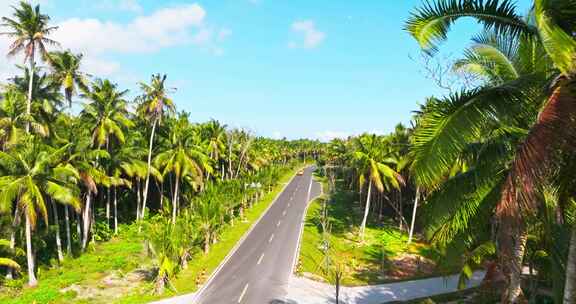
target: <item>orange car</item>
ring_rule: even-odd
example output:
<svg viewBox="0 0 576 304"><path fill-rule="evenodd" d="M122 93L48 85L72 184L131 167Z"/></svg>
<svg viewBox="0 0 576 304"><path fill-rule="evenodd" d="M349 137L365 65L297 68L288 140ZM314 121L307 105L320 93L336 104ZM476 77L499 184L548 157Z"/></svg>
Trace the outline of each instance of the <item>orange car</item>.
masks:
<svg viewBox="0 0 576 304"><path fill-rule="evenodd" d="M297 175L301 176L302 174L303 176L304 172L305 171L302 170L298 171Z"/></svg>

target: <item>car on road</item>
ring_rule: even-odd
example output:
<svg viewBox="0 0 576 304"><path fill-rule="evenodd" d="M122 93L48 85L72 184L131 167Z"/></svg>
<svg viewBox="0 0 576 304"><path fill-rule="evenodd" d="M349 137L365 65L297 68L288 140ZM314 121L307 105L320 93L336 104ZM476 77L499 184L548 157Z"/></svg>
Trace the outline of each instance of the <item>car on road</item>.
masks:
<svg viewBox="0 0 576 304"><path fill-rule="evenodd" d="M297 172L297 175L302 176L304 174L304 170L301 170Z"/></svg>

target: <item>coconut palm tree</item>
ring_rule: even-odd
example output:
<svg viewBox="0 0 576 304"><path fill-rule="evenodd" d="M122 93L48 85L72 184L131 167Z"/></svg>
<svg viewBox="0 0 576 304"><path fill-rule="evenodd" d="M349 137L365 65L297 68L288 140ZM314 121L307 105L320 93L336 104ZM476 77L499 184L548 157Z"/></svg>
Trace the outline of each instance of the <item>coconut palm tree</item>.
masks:
<svg viewBox="0 0 576 304"><path fill-rule="evenodd" d="M224 175L224 167L221 161L221 154L224 153L226 140L226 126L215 120L210 120L209 122L202 125L202 135L208 154L212 161L212 163L217 165L221 170L222 179ZM207 175L207 179L210 179L209 175Z"/></svg>
<svg viewBox="0 0 576 304"><path fill-rule="evenodd" d="M33 286L37 285L37 280L35 274L35 264L32 246L32 232L36 224L38 215L42 216L45 222L48 223L48 213L45 198L48 197L61 203L69 205L79 210L80 204L77 190L74 185L73 181L79 179L79 173L71 166L58 166L67 147L54 150L33 140L29 140L17 148L10 151L10 153L0 152L0 166L7 173L0 178L0 205L7 206L16 201L25 215L26 223L26 244L28 275L28 285Z"/></svg>
<svg viewBox="0 0 576 304"><path fill-rule="evenodd" d="M511 96L493 96L498 105L488 102L488 98L478 98L488 92L495 93L494 89L480 89L469 97L481 102L469 103L468 110L462 111L458 117L465 117L469 121L455 119L462 127L450 132L458 132L448 144L451 153L445 155L437 154L437 161L428 167L426 173L436 165L440 176L448 164L449 159L456 157L455 146L464 147L459 142L482 129L481 125L493 115L500 117L507 115L515 118L521 111L513 111L521 105L520 110L535 108L540 110L538 117L530 126L529 132L515 154L515 159L506 179L500 201L496 208L496 214L500 222L501 239L500 256L513 262L508 265L503 265L508 277L509 285L505 301L515 303L521 300L520 276L526 239L524 216L533 212L537 203L536 185L545 183L556 163L553 156L558 151L570 152L575 132L574 118L576 114L574 104L574 93L576 69L575 9L576 5L573 1L559 1L535 0L530 18L522 18L511 1L433 1L416 10L408 21L406 28L426 51L433 53L437 48L437 43L446 39L450 26L462 17L471 17L476 19L488 29L493 31L498 35L509 35L530 41L535 44L541 44L548 60L553 62L554 72L544 76L545 81L533 81L529 87L539 89L544 98L507 98ZM521 80L507 82L498 88L500 93L511 86L517 88L521 82L530 82L528 77ZM420 176L429 182L437 178L434 173ZM507 101L516 99L513 103Z"/></svg>
<svg viewBox="0 0 576 304"><path fill-rule="evenodd" d="M57 45L59 44L55 41L47 37L58 28L49 25L50 17L41 13L39 5L33 7L25 1L21 1L19 5L14 7L13 18L2 17L2 27L8 28L8 31L0 33L14 39L9 49L8 56L13 56L22 52L24 55L24 62L28 61L30 74L35 72L35 57L37 53L49 60L46 45ZM29 116L31 112L33 97L33 82L34 78L30 76L28 87L28 97L26 109L26 114ZM30 125L26 125L27 133Z"/></svg>
<svg viewBox="0 0 576 304"><path fill-rule="evenodd" d="M16 145L24 136L24 128L27 123L30 123L32 132L42 137L48 136L48 127L44 124L37 122L31 117L26 117L25 113L26 101L25 96L18 91L13 89L9 89L3 94L3 98L0 102L0 142L3 151Z"/></svg>
<svg viewBox="0 0 576 304"><path fill-rule="evenodd" d="M152 122L152 126L150 135L149 146L147 161L147 170L143 194L142 213L139 218L144 218L145 216L147 202L152 156L152 152L154 144L154 138L157 125L161 123L162 119L166 112L173 113L175 109L174 103L168 95L171 90L166 87L165 83L167 76L165 75L156 74L152 75L151 84L140 83L140 86L143 93L139 98L141 102L139 111L142 116Z"/></svg>
<svg viewBox="0 0 576 304"><path fill-rule="evenodd" d="M389 166L382 155L380 143L377 136L365 134L354 140L354 144L355 150L353 150L350 161L351 165L357 173L359 186L363 187L366 182L368 182L366 201L364 214L360 230L360 237L363 242L364 239L364 233L370 208L370 204L372 195L372 185L375 185L378 191L382 192L386 189L400 189L400 185L404 183L402 176Z"/></svg>
<svg viewBox="0 0 576 304"><path fill-rule="evenodd" d="M198 137L195 130L190 124L186 113L182 113L177 119L169 121L169 134L165 134L168 140L168 147L156 156L154 162L155 166L161 170L163 176L170 174L174 174L175 179L172 203L172 223L175 223L178 211L180 192L180 186L182 179L186 178L190 185L195 189L199 189L204 183L203 176L203 172L207 170L211 171L212 169L209 164L209 157L200 149Z"/></svg>
<svg viewBox="0 0 576 304"><path fill-rule="evenodd" d="M50 59L49 62L51 69L51 77L55 83L57 83L64 91L66 100L68 101L68 106L71 107L72 101L72 97L78 93L78 89L84 92L88 92L88 82L87 75L80 71L81 61L84 55L80 54L73 54L70 50L62 52L50 52L48 55Z"/></svg>
<svg viewBox="0 0 576 304"><path fill-rule="evenodd" d="M111 139L115 139L118 143L123 144L125 141L124 129L133 126L133 122L128 119L127 102L123 99L127 91L119 91L116 84L114 84L108 80L97 80L91 85L91 90L83 96L91 101L85 105L80 115L82 120L86 122L91 129L92 139L93 146L99 149L105 146L107 153L110 149ZM108 194L106 204L106 217L109 222L110 219L110 212L111 196Z"/></svg>

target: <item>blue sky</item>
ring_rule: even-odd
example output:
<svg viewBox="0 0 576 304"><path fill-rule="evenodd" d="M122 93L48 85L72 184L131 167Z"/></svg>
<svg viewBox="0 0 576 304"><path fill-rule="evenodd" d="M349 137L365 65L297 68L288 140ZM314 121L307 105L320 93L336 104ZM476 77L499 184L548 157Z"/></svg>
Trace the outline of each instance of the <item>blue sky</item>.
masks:
<svg viewBox="0 0 576 304"><path fill-rule="evenodd" d="M325 139L364 132L388 132L399 122L407 123L418 104L428 96L447 94L424 75L421 62L418 58L419 47L401 28L412 10L421 0L384 1L380 0L346 1L342 0L222 0L198 1L172 0L165 1L149 0L39 0L44 10L60 28L54 36L65 47L85 54L85 70L93 75L111 78L136 94L138 81L147 81L152 73L167 73L170 86L178 88L173 96L178 108L190 112L193 120L202 122L213 117L231 126L249 128L259 135L294 138L304 137ZM443 46L441 57L456 58L478 28L473 22L463 22L456 26ZM15 60L0 62L0 77L12 73ZM11 0L0 0L0 15L6 15ZM528 9L530 0L519 0L518 4L522 12ZM8 44L2 39L0 49L4 53Z"/></svg>

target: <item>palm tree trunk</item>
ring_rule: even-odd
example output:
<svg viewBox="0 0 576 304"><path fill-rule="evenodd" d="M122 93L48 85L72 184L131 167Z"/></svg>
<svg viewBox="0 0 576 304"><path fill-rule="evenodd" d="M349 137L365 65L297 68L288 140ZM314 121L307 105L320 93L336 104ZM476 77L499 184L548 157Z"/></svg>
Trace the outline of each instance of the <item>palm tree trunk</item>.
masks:
<svg viewBox="0 0 576 304"><path fill-rule="evenodd" d="M28 94L27 99L26 112L27 116L30 116L31 112L31 106L33 95L32 97L33 91L33 81L34 75L35 61L34 56L35 58L35 52L34 45L33 45L29 60L29 69L30 69L29 73L30 73L29 77ZM26 123L26 133L30 133L30 123L28 120Z"/></svg>
<svg viewBox="0 0 576 304"><path fill-rule="evenodd" d="M566 278L563 299L563 304L572 304L576 303L576 225L572 229L568 256L566 268Z"/></svg>
<svg viewBox="0 0 576 304"><path fill-rule="evenodd" d="M114 209L114 232L116 236L118 233L118 218L117 199L117 187L114 187L113 191L114 193L114 199L113 203Z"/></svg>
<svg viewBox="0 0 576 304"><path fill-rule="evenodd" d="M372 183L370 180L367 192L366 203L364 214L361 226L360 233L361 240L364 241L364 237L365 229L369 212L370 208L370 203L371 193Z"/></svg>
<svg viewBox="0 0 576 304"><path fill-rule="evenodd" d="M524 298L521 286L521 280L523 264L523 259L525 251L527 238L527 233L523 227L514 226L509 229L503 228L507 231L506 242L509 242L511 252L503 253L503 257L502 261L508 280L508 289L504 294L506 297L503 303L522 303Z"/></svg>
<svg viewBox="0 0 576 304"><path fill-rule="evenodd" d="M141 203L141 198L140 183L139 179L136 179L136 184L135 189L136 187L137 200L136 217L136 221L139 221L140 219L141 213L140 209Z"/></svg>
<svg viewBox="0 0 576 304"><path fill-rule="evenodd" d="M205 255L206 254L209 252L210 246L210 232L207 231L205 234L204 251Z"/></svg>
<svg viewBox="0 0 576 304"><path fill-rule="evenodd" d="M110 187L107 188L106 201L106 218L108 227L110 226L111 208L111 192Z"/></svg>
<svg viewBox="0 0 576 304"><path fill-rule="evenodd" d="M53 209L56 232L56 238L57 254L59 262L63 262L64 258L62 248L62 244L60 236L60 231L59 218L57 205L54 201L50 199L52 206Z"/></svg>
<svg viewBox="0 0 576 304"><path fill-rule="evenodd" d="M172 224L174 225L176 221L176 218L178 206L178 202L179 182L179 176L176 176L175 184L174 189L174 194L172 202Z"/></svg>
<svg viewBox="0 0 576 304"><path fill-rule="evenodd" d="M143 196L142 211L141 210L142 214L141 217L142 219L146 216L145 215L148 193L150 175L151 165L151 159L152 155L153 143L155 132L156 127L158 120L156 117L153 122L150 139L149 144L149 148L147 162L147 170Z"/></svg>
<svg viewBox="0 0 576 304"><path fill-rule="evenodd" d="M70 255L72 251L71 242L71 235L70 224L69 211L69 207L67 206L66 205L64 209L65 213L65 225L66 229L67 247L67 254Z"/></svg>
<svg viewBox="0 0 576 304"><path fill-rule="evenodd" d="M91 201L91 194L89 190L86 196L86 202L84 210L83 219L83 228L82 247L82 251L85 251L87 247L90 229L91 223L91 205L90 207Z"/></svg>
<svg viewBox="0 0 576 304"><path fill-rule="evenodd" d="M80 213L75 213L76 217L76 227L78 239L80 242L82 238L82 227L81 222L82 222Z"/></svg>
<svg viewBox="0 0 576 304"><path fill-rule="evenodd" d="M26 239L27 257L28 279L28 286L33 287L37 285L37 281L35 273L35 264L34 253L32 247L32 230L30 218L27 211L25 214L26 222L25 229Z"/></svg>
<svg viewBox="0 0 576 304"><path fill-rule="evenodd" d="M399 230L402 231L403 231L403 220L402 222L403 216L403 210L402 197L402 193L400 188L398 191L398 192L399 216L400 214L399 223Z"/></svg>
<svg viewBox="0 0 576 304"><path fill-rule="evenodd" d="M18 205L19 204L16 204L13 221L12 222L12 227L10 234L10 252L13 253L15 252L16 240L16 235L20 221L20 209ZM14 273L12 268L8 268L6 276L7 279L13 279L13 275Z"/></svg>
<svg viewBox="0 0 576 304"><path fill-rule="evenodd" d="M164 205L163 207L163 202L164 194L163 196L164 190L164 182L162 181L159 186L160 192L160 209L162 212Z"/></svg>
<svg viewBox="0 0 576 304"><path fill-rule="evenodd" d="M414 205L412 215L411 223L409 233L408 244L410 244L412 240L414 231L415 221L416 216L417 212L418 202L420 194L420 188L418 187L417 186L416 191Z"/></svg>

